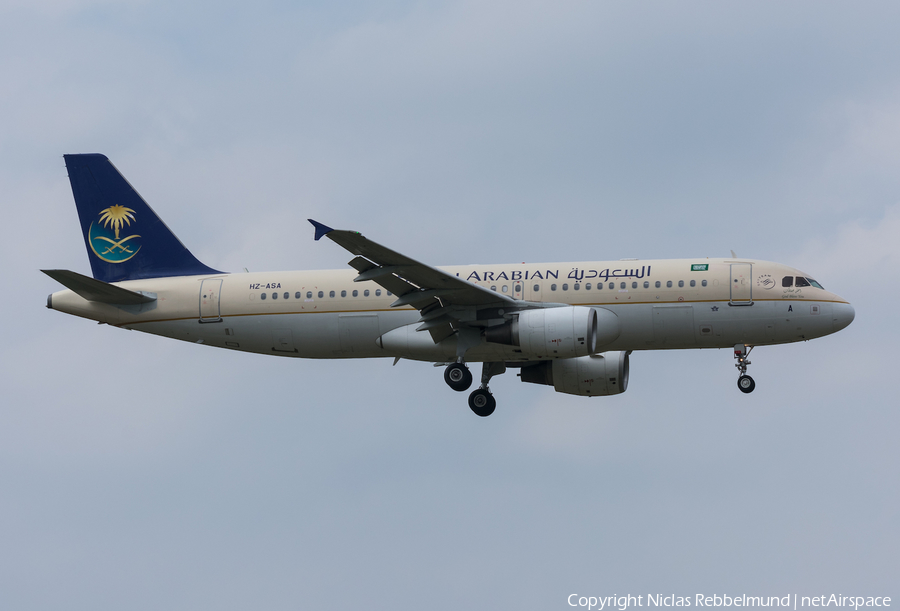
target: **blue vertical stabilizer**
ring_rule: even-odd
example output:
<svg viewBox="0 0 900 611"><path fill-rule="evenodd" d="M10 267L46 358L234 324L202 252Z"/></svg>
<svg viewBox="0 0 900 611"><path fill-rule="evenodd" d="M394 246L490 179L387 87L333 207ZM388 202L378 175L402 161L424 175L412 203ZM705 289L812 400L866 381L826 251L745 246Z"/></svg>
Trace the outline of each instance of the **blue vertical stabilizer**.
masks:
<svg viewBox="0 0 900 611"><path fill-rule="evenodd" d="M222 273L203 264L184 246L105 156L100 154L77 154L64 156L94 278L105 282L158 277L215 274Z"/></svg>

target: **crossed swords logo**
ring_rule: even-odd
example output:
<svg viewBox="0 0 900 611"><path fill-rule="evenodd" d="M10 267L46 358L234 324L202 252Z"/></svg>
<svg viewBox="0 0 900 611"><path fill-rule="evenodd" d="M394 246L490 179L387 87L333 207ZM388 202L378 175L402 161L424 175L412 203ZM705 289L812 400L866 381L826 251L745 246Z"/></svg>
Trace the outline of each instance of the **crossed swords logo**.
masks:
<svg viewBox="0 0 900 611"><path fill-rule="evenodd" d="M139 235L132 235L117 241L113 239L103 236L96 236L92 239L110 243L101 254L106 255L114 252L118 247L120 253L121 252L133 254L133 251L124 243L132 239L140 237Z"/></svg>

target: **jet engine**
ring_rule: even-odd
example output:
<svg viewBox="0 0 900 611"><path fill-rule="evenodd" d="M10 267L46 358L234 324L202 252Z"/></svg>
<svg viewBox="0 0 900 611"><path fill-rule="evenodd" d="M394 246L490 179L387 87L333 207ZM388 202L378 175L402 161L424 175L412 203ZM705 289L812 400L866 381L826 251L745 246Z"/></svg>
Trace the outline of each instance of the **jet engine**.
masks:
<svg viewBox="0 0 900 611"><path fill-rule="evenodd" d="M512 320L504 324L486 329L484 338L489 342L516 346L521 348L523 353L533 355L539 359L550 358L568 358L584 356L595 353L599 347L608 344L618 337L620 330L618 318L613 312L602 308L592 308L581 306L564 307L527 310L514 314Z"/></svg>
<svg viewBox="0 0 900 611"><path fill-rule="evenodd" d="M609 352L597 355L590 355L573 358L548 360L535 365L523 367L520 375L523 382L552 385L557 392L582 396L600 396L622 394L627 388L629 373L629 352Z"/></svg>

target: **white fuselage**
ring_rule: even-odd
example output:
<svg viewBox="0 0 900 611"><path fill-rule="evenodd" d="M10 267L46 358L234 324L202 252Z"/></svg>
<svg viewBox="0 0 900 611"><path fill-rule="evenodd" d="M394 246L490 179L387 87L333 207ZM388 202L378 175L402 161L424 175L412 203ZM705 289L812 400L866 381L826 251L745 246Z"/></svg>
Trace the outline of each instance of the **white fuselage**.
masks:
<svg viewBox="0 0 900 611"><path fill-rule="evenodd" d="M853 309L845 299L815 286L783 287L784 276L807 277L796 269L772 262L731 259L682 259L538 264L469 265L440 268L446 272L522 301L579 305L608 309L618 317L620 331L614 340L596 348L601 351L732 347L736 344L763 345L808 340L838 331L852 322ZM307 358L346 358L397 357L441 362L454 360L455 335L434 346L427 331L411 331L408 348L387 350L377 340L386 333L419 321L419 312L409 306L391 307L396 298L373 282L354 283L355 270L341 270L269 272L176 277L126 281L114 284L130 290L157 294L157 300L144 305L116 306L85 300L68 289L52 294L47 307L115 326L233 350ZM468 361L526 361L534 357L512 346L483 342L465 355Z"/></svg>

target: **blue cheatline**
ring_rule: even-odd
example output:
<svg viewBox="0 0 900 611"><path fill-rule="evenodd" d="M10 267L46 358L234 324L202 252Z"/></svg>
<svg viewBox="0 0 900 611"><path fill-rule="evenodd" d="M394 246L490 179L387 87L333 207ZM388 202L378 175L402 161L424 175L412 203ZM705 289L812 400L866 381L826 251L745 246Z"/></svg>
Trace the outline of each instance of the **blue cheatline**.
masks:
<svg viewBox="0 0 900 611"><path fill-rule="evenodd" d="M94 278L106 282L146 278L211 274L222 273L203 264L185 247L105 156L101 154L73 154L64 157Z"/></svg>

